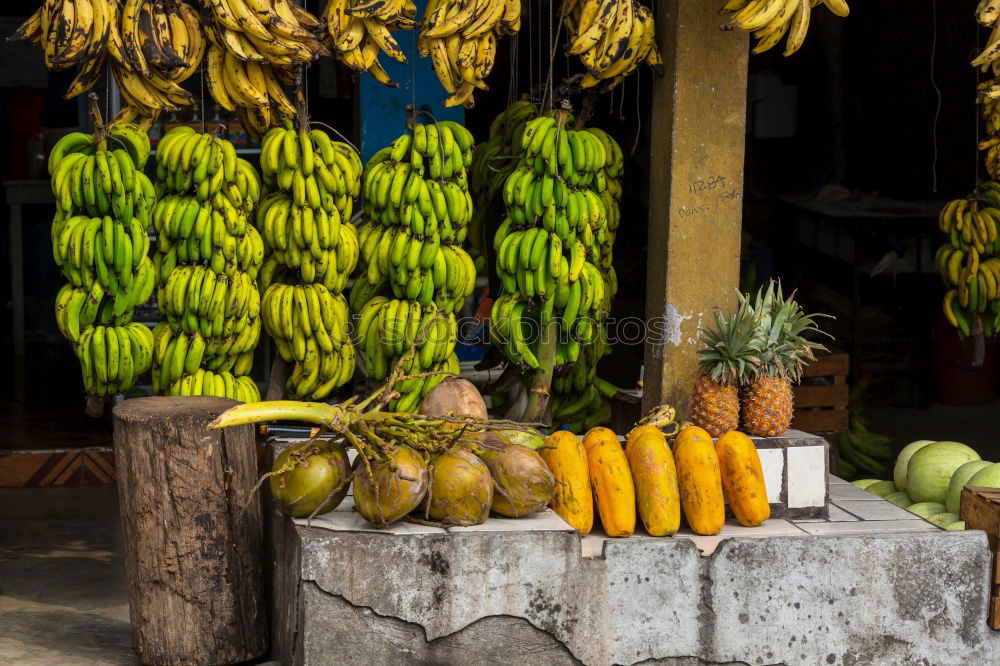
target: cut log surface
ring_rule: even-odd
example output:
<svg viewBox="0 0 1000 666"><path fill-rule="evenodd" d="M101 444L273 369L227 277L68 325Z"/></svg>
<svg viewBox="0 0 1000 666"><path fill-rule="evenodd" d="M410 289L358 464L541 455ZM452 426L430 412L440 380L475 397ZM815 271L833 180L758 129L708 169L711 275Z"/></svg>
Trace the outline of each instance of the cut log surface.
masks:
<svg viewBox="0 0 1000 666"><path fill-rule="evenodd" d="M206 665L239 663L263 655L267 648L267 622L261 578L262 520L259 494L250 492L256 481L255 432L251 425L211 431L205 427L212 419L238 402L216 397L155 397L128 400L114 409L114 441L134 648L144 664Z"/></svg>

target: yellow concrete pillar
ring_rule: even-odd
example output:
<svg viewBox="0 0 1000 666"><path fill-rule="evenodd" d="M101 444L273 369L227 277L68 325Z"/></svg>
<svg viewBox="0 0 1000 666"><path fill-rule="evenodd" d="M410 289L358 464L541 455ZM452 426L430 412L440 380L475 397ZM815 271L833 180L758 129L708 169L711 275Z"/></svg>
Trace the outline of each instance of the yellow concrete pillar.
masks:
<svg viewBox="0 0 1000 666"><path fill-rule="evenodd" d="M722 20L717 11L723 0L660 0L657 14L658 42L662 49L666 72L662 77L655 77L652 103L649 237L646 315L651 331L645 350L644 411L665 401L686 411L697 372L698 328L709 321L713 307L730 308L738 285L743 184L748 50L748 36L717 29Z"/></svg>

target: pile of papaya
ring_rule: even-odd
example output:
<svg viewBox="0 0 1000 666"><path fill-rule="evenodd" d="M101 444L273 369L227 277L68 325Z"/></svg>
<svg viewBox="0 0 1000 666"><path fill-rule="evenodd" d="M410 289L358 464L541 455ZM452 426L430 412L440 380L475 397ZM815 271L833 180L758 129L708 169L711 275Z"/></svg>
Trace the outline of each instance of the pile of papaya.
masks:
<svg viewBox="0 0 1000 666"><path fill-rule="evenodd" d="M639 425L628 434L624 447L613 430L602 427L592 428L582 439L567 430L557 431L548 437L541 453L557 481L551 508L583 536L594 528L595 514L608 537L629 537L635 532L637 517L650 536L670 536L680 528L682 516L693 532L703 535L719 534L724 526L726 502L740 524L749 527L760 525L771 515L760 460L755 446L749 436L737 431L729 432L716 441L702 428L690 425L678 431L672 450L665 432L655 425Z"/></svg>

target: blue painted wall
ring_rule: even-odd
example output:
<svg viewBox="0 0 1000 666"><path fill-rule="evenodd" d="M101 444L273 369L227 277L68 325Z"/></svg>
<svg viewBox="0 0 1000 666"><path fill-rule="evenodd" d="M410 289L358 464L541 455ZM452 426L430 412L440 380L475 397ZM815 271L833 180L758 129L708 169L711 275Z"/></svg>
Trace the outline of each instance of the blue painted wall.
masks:
<svg viewBox="0 0 1000 666"><path fill-rule="evenodd" d="M379 83L369 74L361 74L359 86L359 114L361 126L361 147L362 159L366 162L376 151L389 144L404 132L406 121L406 106L414 102L418 110L425 104L437 120L452 120L464 123L464 107L445 108L442 103L449 95L438 79L433 69L430 58L421 58L416 48L417 30L392 32L409 61L406 65L401 64L381 53L378 58L392 79L400 84L399 88L389 88ZM422 18L427 0L417 0L418 18ZM430 119L424 116L420 120L426 122Z"/></svg>

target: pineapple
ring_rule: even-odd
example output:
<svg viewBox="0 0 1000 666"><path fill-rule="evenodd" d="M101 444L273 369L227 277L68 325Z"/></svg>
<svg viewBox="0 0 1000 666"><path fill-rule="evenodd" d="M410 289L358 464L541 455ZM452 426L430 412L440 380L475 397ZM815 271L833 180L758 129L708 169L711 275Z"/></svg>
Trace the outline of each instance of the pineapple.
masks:
<svg viewBox="0 0 1000 666"><path fill-rule="evenodd" d="M759 334L763 341L760 362L751 380L742 389L741 402L744 429L754 436L781 436L789 427L793 414L792 383L798 382L806 362L814 359L814 350L826 350L821 344L804 339L805 334L821 332L815 322L815 318L829 315L807 315L794 299L794 292L787 300L783 299L780 283L776 284L772 281L765 293L758 292L755 302L750 306L749 296L741 296L741 305L752 307L759 325Z"/></svg>
<svg viewBox="0 0 1000 666"><path fill-rule="evenodd" d="M738 387L750 379L754 369L759 363L763 340L760 335L755 312L748 302L743 301L727 322L718 309L714 310L715 328L702 329L700 339L704 346L698 353L702 373L694 385L691 407L691 416L694 424L704 429L713 437L719 437L739 427L739 417L740 405Z"/></svg>

